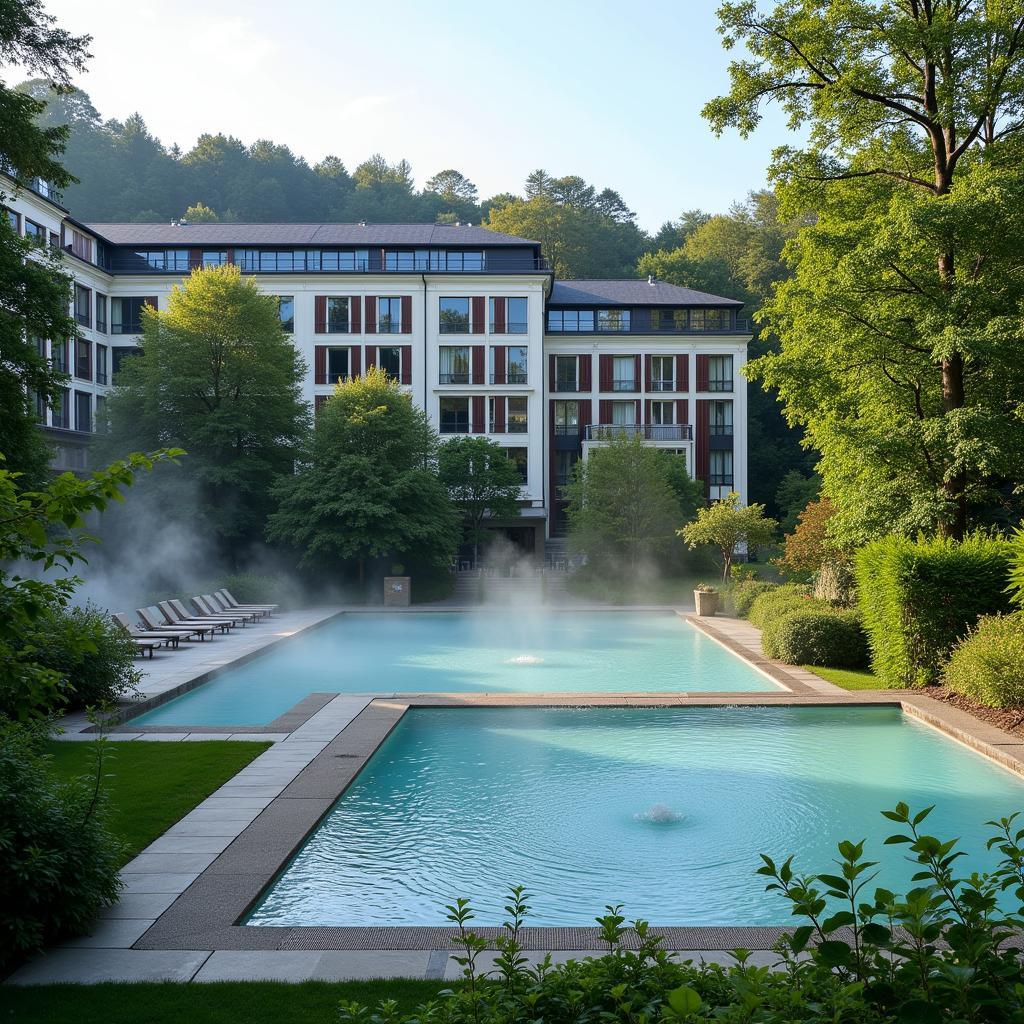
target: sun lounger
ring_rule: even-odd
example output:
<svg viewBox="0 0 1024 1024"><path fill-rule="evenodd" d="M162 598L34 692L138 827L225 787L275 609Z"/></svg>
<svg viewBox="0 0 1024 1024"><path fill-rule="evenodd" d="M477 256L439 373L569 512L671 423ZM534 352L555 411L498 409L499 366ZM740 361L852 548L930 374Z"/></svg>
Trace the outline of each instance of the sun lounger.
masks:
<svg viewBox="0 0 1024 1024"><path fill-rule="evenodd" d="M227 614L243 614L251 616L251 621L261 621L267 613L263 610L257 609L231 607L226 600L215 594L213 595L202 595L204 602L218 613Z"/></svg>
<svg viewBox="0 0 1024 1024"><path fill-rule="evenodd" d="M160 640L174 648L178 647L179 641L183 636L175 632L137 630L133 628L127 615L123 613L112 613L110 618L119 626L133 639Z"/></svg>
<svg viewBox="0 0 1024 1024"><path fill-rule="evenodd" d="M195 628L178 624L172 625L167 623L156 606L136 609L140 621L150 632L173 637L177 639L188 640L194 639L203 640L205 635Z"/></svg>
<svg viewBox="0 0 1024 1024"><path fill-rule="evenodd" d="M227 613L222 611L206 601L203 596L194 596L190 599L197 617L201 619L204 615L214 617L221 617L229 619L236 625L244 626L251 620L251 616L239 612Z"/></svg>
<svg viewBox="0 0 1024 1024"><path fill-rule="evenodd" d="M205 629L213 632L219 630L226 633L234 624L232 620L225 618L199 617L189 615L181 602L176 599L158 602L158 606L168 623L179 628L188 628L192 627Z"/></svg>
<svg viewBox="0 0 1024 1024"><path fill-rule="evenodd" d="M222 591L217 591L210 595L215 606L222 610L227 614L238 612L243 612L255 614L257 620L261 620L269 615L267 608L247 605L232 605L223 594Z"/></svg>
<svg viewBox="0 0 1024 1024"><path fill-rule="evenodd" d="M226 602L229 607L254 610L259 609L265 609L270 615L278 610L279 605L275 603L260 604L258 603L239 603L230 593L226 588L216 591L216 595L222 597Z"/></svg>

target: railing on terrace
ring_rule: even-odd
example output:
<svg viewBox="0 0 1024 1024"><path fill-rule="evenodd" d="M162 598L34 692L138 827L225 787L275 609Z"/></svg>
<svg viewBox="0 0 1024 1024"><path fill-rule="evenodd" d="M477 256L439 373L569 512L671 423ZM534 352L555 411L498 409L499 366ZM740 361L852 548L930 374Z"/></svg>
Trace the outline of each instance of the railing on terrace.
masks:
<svg viewBox="0 0 1024 1024"><path fill-rule="evenodd" d="M528 324L524 322L507 322L503 329L499 329L493 320L490 323L490 333L495 334L505 334L520 335L528 333Z"/></svg>
<svg viewBox="0 0 1024 1024"><path fill-rule="evenodd" d="M321 254L330 254L329 250L310 252L299 250L289 254L289 259L270 258L283 251L279 248L267 254L267 259L226 260L239 266L243 273L343 273L347 274L374 273L398 274L407 273L442 273L449 274L550 272L550 264L546 259L485 257L482 264L475 264L463 268L431 266L428 261L403 261L398 264L383 261L378 254L372 252L368 258L349 258L336 261L322 259ZM173 257L162 262L137 256L134 252L114 252L107 268L113 273L152 274L182 274L206 265L217 265L216 261L193 258ZM525 333L525 324L522 332L508 330L504 333Z"/></svg>
<svg viewBox="0 0 1024 1024"><path fill-rule="evenodd" d="M652 392L670 392L676 390L674 380L670 379L655 380L651 379L649 389Z"/></svg>
<svg viewBox="0 0 1024 1024"><path fill-rule="evenodd" d="M634 392L639 390L638 381L634 378L626 378L624 379L616 379L612 381L612 390L616 392Z"/></svg>
<svg viewBox="0 0 1024 1024"><path fill-rule="evenodd" d="M556 379L553 383L551 390L556 393L574 393L580 391L579 383L577 379Z"/></svg>
<svg viewBox="0 0 1024 1024"><path fill-rule="evenodd" d="M489 374L489 380L492 385L496 384L500 385L505 384L528 384L528 372L507 372L504 374Z"/></svg>
<svg viewBox="0 0 1024 1024"><path fill-rule="evenodd" d="M549 323L546 328L546 333L554 335L634 334L647 335L706 335L737 334L752 333L753 329L752 321L748 318L737 317L734 322L726 325L717 325L705 327L694 327L688 325L684 327L664 327L632 322L629 327L612 328L593 325L576 328L566 327L554 327Z"/></svg>
<svg viewBox="0 0 1024 1024"><path fill-rule="evenodd" d="M585 427L584 441L605 441L624 436L639 436L645 440L660 441L692 441L692 430L690 424L590 424Z"/></svg>
<svg viewBox="0 0 1024 1024"><path fill-rule="evenodd" d="M467 372L459 372L455 373L439 373L439 384L450 384L465 385L470 383L470 374Z"/></svg>

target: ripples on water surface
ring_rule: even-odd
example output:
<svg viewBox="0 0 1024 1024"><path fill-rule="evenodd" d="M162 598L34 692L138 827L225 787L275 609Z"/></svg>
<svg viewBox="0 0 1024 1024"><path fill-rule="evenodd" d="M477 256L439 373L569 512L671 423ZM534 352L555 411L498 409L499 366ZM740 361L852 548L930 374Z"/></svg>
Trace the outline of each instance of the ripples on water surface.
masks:
<svg viewBox="0 0 1024 1024"><path fill-rule="evenodd" d="M985 861L983 822L1024 807L1021 780L892 708L733 708L652 709L419 709L409 712L260 904L248 923L266 925L432 925L445 923L440 905L466 895L479 907L475 925L501 924L504 888L522 882L533 895L533 925L587 925L606 903L623 902L628 913L664 925L788 924L788 908L764 890L764 880L754 875L762 851L781 859L795 852L800 870L830 870L837 840L867 838L885 869L877 884L906 885L910 872L900 847L881 847L881 840L895 829L878 812L902 799L916 808L938 804L929 824L940 837L963 836L974 865Z"/></svg>

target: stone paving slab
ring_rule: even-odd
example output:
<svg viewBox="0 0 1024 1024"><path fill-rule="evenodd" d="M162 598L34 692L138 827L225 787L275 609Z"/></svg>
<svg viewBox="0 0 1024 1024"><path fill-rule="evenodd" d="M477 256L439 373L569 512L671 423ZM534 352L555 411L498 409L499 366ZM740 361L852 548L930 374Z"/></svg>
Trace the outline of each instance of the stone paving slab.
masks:
<svg viewBox="0 0 1024 1024"><path fill-rule="evenodd" d="M148 928L154 923L155 919L133 918L100 918L92 932L88 935L69 940L61 944L65 948L131 948Z"/></svg>
<svg viewBox="0 0 1024 1024"><path fill-rule="evenodd" d="M430 955L429 951L241 951L219 950L214 952L193 979L197 982L270 980L288 982L298 982L310 980L339 981L398 977L421 978L425 976Z"/></svg>
<svg viewBox="0 0 1024 1024"><path fill-rule="evenodd" d="M189 982L209 957L211 951L181 951L82 949L59 948L19 968L8 980L7 984L24 985L65 983L93 984L103 982L171 981Z"/></svg>

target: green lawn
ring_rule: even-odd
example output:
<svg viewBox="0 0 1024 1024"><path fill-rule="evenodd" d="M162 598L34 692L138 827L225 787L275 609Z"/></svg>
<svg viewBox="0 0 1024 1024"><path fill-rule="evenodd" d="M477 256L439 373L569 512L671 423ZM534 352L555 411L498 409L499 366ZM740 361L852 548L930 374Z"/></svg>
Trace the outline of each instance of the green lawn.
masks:
<svg viewBox="0 0 1024 1024"><path fill-rule="evenodd" d="M806 665L803 668L820 676L830 682L847 690L883 690L889 688L884 681L869 671L837 669L818 666Z"/></svg>
<svg viewBox="0 0 1024 1024"><path fill-rule="evenodd" d="M126 843L125 860L130 859L271 745L261 742L211 741L190 742L108 742L104 765L110 804L112 830ZM68 779L89 773L93 766L93 743L52 741L49 746L55 772Z"/></svg>
<svg viewBox="0 0 1024 1024"><path fill-rule="evenodd" d="M0 989L0 1021L11 1024L163 1024L278 1024L333 1024L339 1002L355 1001L374 1006L383 999L396 999L402 1012L408 1013L452 983L417 980L394 980L338 983L310 982L295 984L266 982L191 984L170 983L104 984L90 986L58 985Z"/></svg>

